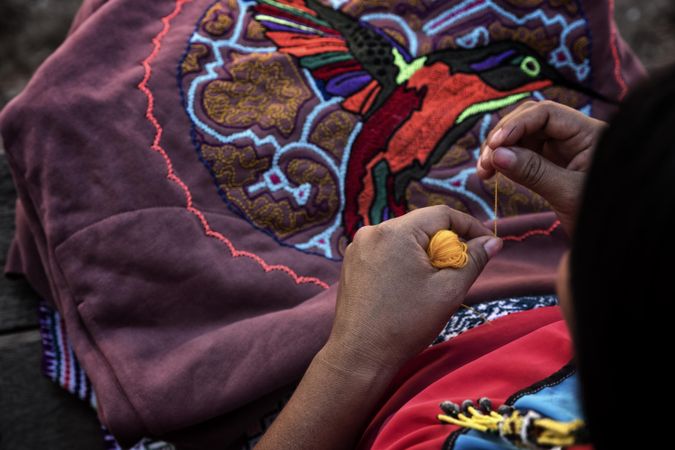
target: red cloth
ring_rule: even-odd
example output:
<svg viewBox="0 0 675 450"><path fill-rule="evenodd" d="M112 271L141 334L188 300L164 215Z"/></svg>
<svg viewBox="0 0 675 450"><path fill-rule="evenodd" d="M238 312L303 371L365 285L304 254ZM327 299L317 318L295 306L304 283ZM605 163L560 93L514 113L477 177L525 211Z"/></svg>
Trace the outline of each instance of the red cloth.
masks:
<svg viewBox="0 0 675 450"><path fill-rule="evenodd" d="M553 374L570 361L573 355L569 333L558 307L547 307L511 315L473 329L447 342L430 348L409 362L394 380L384 403L368 427L360 444L360 448L385 449L441 449L445 440L460 427L440 423L435 416L440 413L439 404L446 399L460 404L467 399L490 398L496 409L513 394Z"/></svg>

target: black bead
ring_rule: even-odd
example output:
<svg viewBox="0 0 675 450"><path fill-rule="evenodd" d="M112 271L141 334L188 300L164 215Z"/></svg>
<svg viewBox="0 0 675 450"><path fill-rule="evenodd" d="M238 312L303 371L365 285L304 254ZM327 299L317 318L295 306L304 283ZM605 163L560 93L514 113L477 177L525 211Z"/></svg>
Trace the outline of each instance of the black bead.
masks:
<svg viewBox="0 0 675 450"><path fill-rule="evenodd" d="M511 415L514 410L514 409L512 406L504 404L505 405L501 405L497 410L498 413L502 415Z"/></svg>
<svg viewBox="0 0 675 450"><path fill-rule="evenodd" d="M450 401L444 401L440 404L440 408L448 415L454 417L458 414L459 414L459 406L456 404Z"/></svg>
<svg viewBox="0 0 675 450"><path fill-rule="evenodd" d="M489 414L492 410L492 404L488 397L483 397L478 400L479 409L484 413Z"/></svg>
<svg viewBox="0 0 675 450"><path fill-rule="evenodd" d="M470 400L465 400L462 404L461 406L462 412L467 413L468 413L468 408L474 406L474 402Z"/></svg>

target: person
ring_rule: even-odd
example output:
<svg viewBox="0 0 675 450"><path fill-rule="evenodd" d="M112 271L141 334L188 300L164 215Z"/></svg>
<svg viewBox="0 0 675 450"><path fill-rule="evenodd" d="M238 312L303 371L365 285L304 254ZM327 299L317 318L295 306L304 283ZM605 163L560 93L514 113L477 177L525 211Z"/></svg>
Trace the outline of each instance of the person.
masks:
<svg viewBox="0 0 675 450"><path fill-rule="evenodd" d="M548 201L573 241L572 249L561 260L557 288L561 308L574 343L575 364L579 369L581 402L591 443L597 449L620 448L647 448L645 438L636 427L617 428L619 421L630 423L632 413L641 413L640 401L659 406L666 399L653 397L648 385L660 389L667 387L666 374L656 369L657 358L639 349L657 349L673 340L659 340L667 319L656 313L661 302L673 296L665 271L671 264L654 263L658 255L672 255L672 240L660 233L675 224L675 191L668 183L675 173L675 155L670 138L675 119L675 71L633 92L610 126L567 107L547 101L523 103L500 121L488 135L477 164L478 175L485 179L498 173L537 192ZM387 448L432 448L422 433L391 431L401 409L414 404L414 394L408 393L399 410L391 410L382 421L372 420L387 401L386 397L411 386L397 380L419 353L425 350L448 319L459 308L468 289L503 243L484 224L446 206L435 206L414 211L379 225L361 228L347 250L342 272L335 319L329 340L315 358L288 404L259 444L258 449L346 448L371 445L375 440L366 434L399 433ZM434 232L450 228L467 240L469 264L460 270L432 268L425 250ZM485 335L494 341L511 323L522 328L527 321L513 322L520 312L502 320L505 324L483 325L473 330L476 340ZM434 364L432 357L418 358L403 378ZM422 429L424 418L408 414L411 430ZM452 359L463 349L449 346L440 357ZM484 379L494 381L501 373L484 374ZM541 354L555 354L560 348L551 347ZM475 444L465 448L498 448ZM633 340L639 351L629 350ZM447 374L436 374L433 379L438 380ZM534 360L531 368L544 362Z"/></svg>

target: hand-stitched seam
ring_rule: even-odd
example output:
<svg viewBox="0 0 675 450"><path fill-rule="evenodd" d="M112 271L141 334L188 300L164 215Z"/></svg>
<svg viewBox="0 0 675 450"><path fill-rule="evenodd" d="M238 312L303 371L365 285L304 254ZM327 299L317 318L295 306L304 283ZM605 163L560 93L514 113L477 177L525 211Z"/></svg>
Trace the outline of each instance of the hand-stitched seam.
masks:
<svg viewBox="0 0 675 450"><path fill-rule="evenodd" d="M555 220L552 224L548 229L536 229L530 230L520 235L510 235L501 237L502 240L507 241L511 241L522 242L527 239L534 236L539 235L550 236L561 224L560 220Z"/></svg>
<svg viewBox="0 0 675 450"><path fill-rule="evenodd" d="M621 62L618 50L618 31L614 20L615 8L615 0L609 0L609 12L610 38L611 42L610 44L612 55L614 62L614 76L620 88L619 100L623 100L628 91L628 86L623 78L622 71Z"/></svg>
<svg viewBox="0 0 675 450"><path fill-rule="evenodd" d="M278 271L286 273L297 284L314 284L328 290L329 285L325 282L316 277L299 276L294 270L287 266L279 264L269 264L259 256L251 252L238 250L228 238L211 228L203 213L193 205L192 195L188 187L175 172L170 158L160 143L163 132L163 128L154 114L154 106L155 102L154 95L148 86L152 71L151 63L157 56L161 48L161 42L170 30L172 20L179 15L184 4L192 0L176 0L174 10L168 15L162 18L163 27L160 31L152 40L152 51L141 63L144 69L144 77L137 87L147 98L146 118L155 129L155 135L150 148L162 156L167 167L167 178L179 186L184 192L186 199L186 204L185 208L199 220L206 235L216 239L224 244L234 258L245 257L255 261L265 272Z"/></svg>

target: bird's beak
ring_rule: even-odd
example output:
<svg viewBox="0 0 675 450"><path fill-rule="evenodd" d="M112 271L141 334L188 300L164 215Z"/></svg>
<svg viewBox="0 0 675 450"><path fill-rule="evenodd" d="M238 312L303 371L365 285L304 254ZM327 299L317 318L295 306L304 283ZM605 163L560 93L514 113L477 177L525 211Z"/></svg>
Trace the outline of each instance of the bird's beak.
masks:
<svg viewBox="0 0 675 450"><path fill-rule="evenodd" d="M493 98L480 102L474 103L461 112L455 122L456 126L470 117L475 115L489 113L514 104L526 98L531 96L533 92L550 86L553 84L551 80L539 80L522 86L501 97Z"/></svg>

